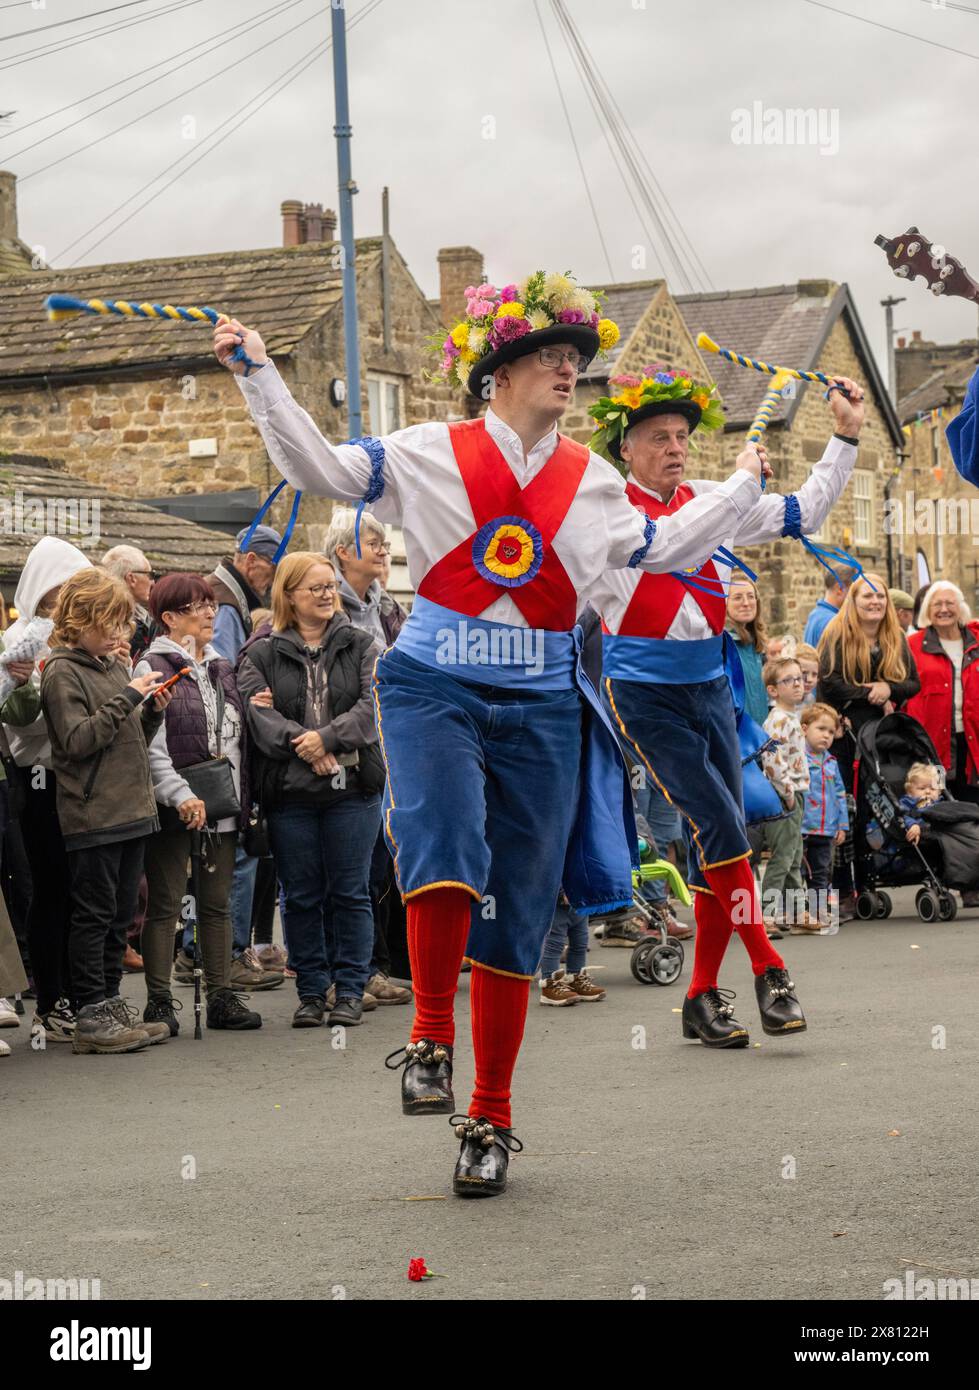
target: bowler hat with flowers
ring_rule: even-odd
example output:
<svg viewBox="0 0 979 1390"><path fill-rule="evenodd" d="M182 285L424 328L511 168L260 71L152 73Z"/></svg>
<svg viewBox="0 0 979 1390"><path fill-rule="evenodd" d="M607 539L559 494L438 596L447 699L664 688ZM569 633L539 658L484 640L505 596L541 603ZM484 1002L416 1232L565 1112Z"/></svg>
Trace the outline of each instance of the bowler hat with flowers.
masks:
<svg viewBox="0 0 979 1390"><path fill-rule="evenodd" d="M600 314L601 296L575 284L571 274L547 274L540 269L520 284L511 284L499 289L488 283L466 288L466 316L454 325L441 345L440 373L449 381L467 388L471 394L483 400L487 395L486 384L500 366L553 344L566 342L574 346L588 363L598 352L608 350L619 340L618 326Z"/></svg>
<svg viewBox="0 0 979 1390"><path fill-rule="evenodd" d="M616 394L603 397L591 406L588 413L596 423L596 431L590 442L590 449L603 456L621 460L621 444L627 432L642 420L663 414L678 414L687 419L691 432L697 428L713 431L725 423L715 385L697 382L688 371L668 368L661 363L644 367L641 375L621 375L609 378L609 386L618 388Z"/></svg>

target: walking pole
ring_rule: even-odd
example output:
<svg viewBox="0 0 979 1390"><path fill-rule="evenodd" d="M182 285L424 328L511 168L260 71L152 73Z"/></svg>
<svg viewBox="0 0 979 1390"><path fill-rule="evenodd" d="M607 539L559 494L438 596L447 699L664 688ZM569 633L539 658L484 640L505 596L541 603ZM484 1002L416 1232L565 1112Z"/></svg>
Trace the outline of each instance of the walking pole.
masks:
<svg viewBox="0 0 979 1390"><path fill-rule="evenodd" d="M202 961L199 939L199 907L202 846L201 832L193 828L190 832L191 842L190 852L191 872L190 876L193 918L193 965L194 987L194 1040L202 1039L201 1020L201 995Z"/></svg>

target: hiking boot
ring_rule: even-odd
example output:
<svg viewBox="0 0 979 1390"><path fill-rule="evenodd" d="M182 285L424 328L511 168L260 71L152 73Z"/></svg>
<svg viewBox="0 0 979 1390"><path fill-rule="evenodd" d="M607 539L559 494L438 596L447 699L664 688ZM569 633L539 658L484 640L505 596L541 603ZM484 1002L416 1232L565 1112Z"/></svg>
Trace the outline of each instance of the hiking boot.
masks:
<svg viewBox="0 0 979 1390"><path fill-rule="evenodd" d="M31 1027L32 1034L42 1031L47 1042L72 1042L76 1027L76 1017L67 998L61 998L45 1016L35 1011Z"/></svg>
<svg viewBox="0 0 979 1390"><path fill-rule="evenodd" d="M582 970L574 975L566 977L568 986L574 993L577 999L583 1002L600 1002L606 999L607 991L593 982L590 978L586 969Z"/></svg>
<svg viewBox="0 0 979 1390"><path fill-rule="evenodd" d="M131 945L127 943L123 959L122 965L124 973L140 973L144 971L144 963L142 957Z"/></svg>
<svg viewBox="0 0 979 1390"><path fill-rule="evenodd" d="M143 1013L143 1024L156 1024L163 1023L167 1025L171 1037L177 1036L179 1029L179 1023L176 1017L176 1011L182 1010L182 1003L175 1000L169 994L149 999Z"/></svg>
<svg viewBox="0 0 979 1390"><path fill-rule="evenodd" d="M524 1148L511 1129L500 1128L484 1118L455 1115L450 1121L456 1135L463 1141L453 1177L453 1192L460 1197L480 1197L498 1195L506 1189L509 1156L511 1152L518 1153Z"/></svg>
<svg viewBox="0 0 979 1390"><path fill-rule="evenodd" d="M250 964L246 953L238 957L232 959L229 977L229 984L232 991L259 991L275 988L284 983L284 976L280 973L272 974Z"/></svg>
<svg viewBox="0 0 979 1390"><path fill-rule="evenodd" d="M369 1012L375 1010L378 1006L378 999L371 993L365 992L362 997L361 1002L363 1012ZM336 1003L336 985L331 985L327 991L326 1000L326 1004L329 1009L333 1009Z"/></svg>
<svg viewBox="0 0 979 1390"><path fill-rule="evenodd" d="M265 944L253 948L256 957L263 971L268 971L284 973L288 960L288 954L284 948L276 944Z"/></svg>
<svg viewBox="0 0 979 1390"><path fill-rule="evenodd" d="M231 988L221 988L207 995L207 1025L209 1029L219 1029L243 1031L261 1028L263 1020L259 1014L246 1008L242 999Z"/></svg>
<svg viewBox="0 0 979 1390"><path fill-rule="evenodd" d="M0 998L0 1028L9 1027L19 1027L19 1019L16 1011L13 1005L5 998Z"/></svg>
<svg viewBox="0 0 979 1390"><path fill-rule="evenodd" d="M181 948L176 955L173 968L173 979L175 983L184 986L192 986L194 982L194 965L192 956Z"/></svg>
<svg viewBox="0 0 979 1390"><path fill-rule="evenodd" d="M150 1040L146 1032L123 1023L105 1000L97 1004L87 1005L80 1009L77 1016L75 1033L72 1042L73 1052L78 1054L91 1053L103 1054L133 1052L149 1046Z"/></svg>
<svg viewBox="0 0 979 1390"><path fill-rule="evenodd" d="M560 1007L574 1005L579 1001L576 993L571 987L563 970L558 970L551 976L541 977L539 1004Z"/></svg>
<svg viewBox="0 0 979 1390"><path fill-rule="evenodd" d="M143 1030L152 1045L169 1041L171 1034L169 1024L165 1022L141 1021L139 1012L121 997L117 996L107 1001L108 1006L120 1023L137 1030Z"/></svg>
<svg viewBox="0 0 979 1390"><path fill-rule="evenodd" d="M665 929L667 936L679 941L688 940L694 938L694 929L676 917L669 903L661 900L647 905L660 921Z"/></svg>
<svg viewBox="0 0 979 1390"><path fill-rule="evenodd" d="M643 931L633 908L626 908L606 917L600 943L602 947L632 948L643 939Z"/></svg>
<svg viewBox="0 0 979 1390"><path fill-rule="evenodd" d="M362 1020L363 1006L361 999L341 996L331 1010L327 1021L330 1026L355 1026L360 1024Z"/></svg>
<svg viewBox="0 0 979 1390"><path fill-rule="evenodd" d="M274 980L275 984L284 983L284 970L264 961L258 955L254 947L249 947L242 954L242 959L250 969L261 972L267 982ZM270 983L264 987L273 987Z"/></svg>
<svg viewBox="0 0 979 1390"><path fill-rule="evenodd" d="M411 989L394 985L390 981L388 976L381 972L377 972L369 978L365 990L380 1004L408 1004L412 1002L413 996Z"/></svg>

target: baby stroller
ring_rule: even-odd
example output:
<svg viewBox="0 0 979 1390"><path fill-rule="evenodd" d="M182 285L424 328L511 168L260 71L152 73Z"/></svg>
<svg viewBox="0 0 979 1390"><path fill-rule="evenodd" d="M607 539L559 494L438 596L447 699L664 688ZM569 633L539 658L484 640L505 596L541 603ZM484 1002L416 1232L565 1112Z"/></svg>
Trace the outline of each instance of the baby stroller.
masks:
<svg viewBox="0 0 979 1390"><path fill-rule="evenodd" d="M642 984L670 985L676 981L682 972L684 961L683 943L669 935L663 920L642 892L643 884L661 878L667 881L668 892L684 906L690 907L692 900L687 886L678 868L667 860L657 858L653 840L642 817L638 817L640 868L632 872L632 905L607 913L596 914L590 919L592 924L606 927L623 922L641 921L644 934L633 948L630 963L632 976Z"/></svg>
<svg viewBox="0 0 979 1390"><path fill-rule="evenodd" d="M916 909L921 921L953 920L959 906L950 889L969 890L979 886L979 807L952 799L946 791L934 805L922 809L923 833L917 844L908 843L899 802L910 765L919 762L941 765L939 757L924 727L907 714L895 713L863 726L856 740L854 788L857 807L854 828L854 867L857 892L856 915L863 920L889 917L894 904L884 888L922 883L916 897ZM870 824L875 821L877 833L868 839Z"/></svg>

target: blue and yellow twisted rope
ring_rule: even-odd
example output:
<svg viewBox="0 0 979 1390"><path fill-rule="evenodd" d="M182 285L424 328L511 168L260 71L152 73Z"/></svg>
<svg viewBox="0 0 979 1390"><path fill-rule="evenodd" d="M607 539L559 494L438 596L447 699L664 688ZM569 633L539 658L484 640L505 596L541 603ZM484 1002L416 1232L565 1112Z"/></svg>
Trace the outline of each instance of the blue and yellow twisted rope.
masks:
<svg viewBox="0 0 979 1390"><path fill-rule="evenodd" d="M791 369L766 363L720 346L702 331L697 337L696 341L698 348L713 352L733 363L775 376L781 376L806 381L815 381L831 387L834 383L833 379L820 372Z"/></svg>
<svg viewBox="0 0 979 1390"><path fill-rule="evenodd" d="M84 300L65 294L54 293L45 298L44 307L50 320L59 321L81 314L102 315L115 315L126 318L165 319L216 324L230 321L229 315L205 306L177 306L147 302L139 303L132 301L94 299ZM245 375L258 366L245 352L243 345L239 344L231 355L232 360L245 362Z"/></svg>

